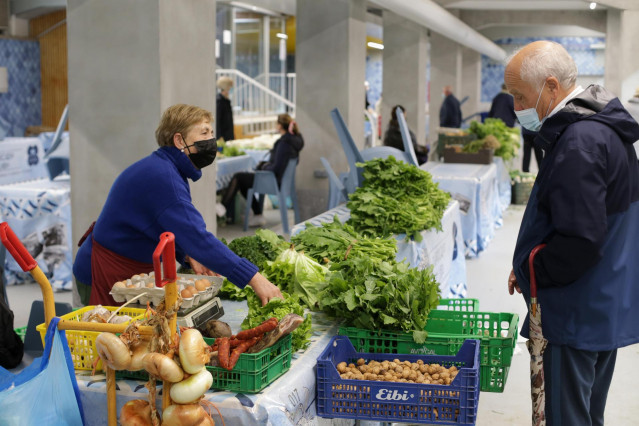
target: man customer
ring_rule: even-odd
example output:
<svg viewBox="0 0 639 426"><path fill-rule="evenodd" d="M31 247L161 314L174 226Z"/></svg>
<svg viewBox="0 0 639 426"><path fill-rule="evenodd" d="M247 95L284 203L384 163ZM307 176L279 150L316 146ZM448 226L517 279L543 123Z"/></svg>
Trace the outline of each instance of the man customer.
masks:
<svg viewBox="0 0 639 426"><path fill-rule="evenodd" d="M462 114L459 100L453 95L453 90L452 86L448 85L443 88L443 95L444 99L440 109L440 127L457 128L461 128L462 118Z"/></svg>
<svg viewBox="0 0 639 426"><path fill-rule="evenodd" d="M488 116L490 118L500 118L507 126L511 128L515 126L516 116L514 112L513 96L508 92L505 84L502 84L502 90L493 98L490 110Z"/></svg>
<svg viewBox="0 0 639 426"><path fill-rule="evenodd" d="M515 112L522 126L538 133L535 141L546 153L524 214L513 258L513 269L507 283L510 295L517 289L528 302L530 293L528 258L532 248L543 243L547 244L535 258L534 267L538 285L538 302L542 310L542 329L548 344L543 356L546 394L545 413L547 425L603 425L606 400L615 365L617 349L639 342L639 261L639 163L632 145L639 137L639 125L623 107L619 99L599 85L592 85L585 89L576 85L577 69L574 61L562 46L554 42L540 41L525 46L510 59L505 71L505 82L514 99ZM522 335L528 337L528 316L522 328Z"/></svg>

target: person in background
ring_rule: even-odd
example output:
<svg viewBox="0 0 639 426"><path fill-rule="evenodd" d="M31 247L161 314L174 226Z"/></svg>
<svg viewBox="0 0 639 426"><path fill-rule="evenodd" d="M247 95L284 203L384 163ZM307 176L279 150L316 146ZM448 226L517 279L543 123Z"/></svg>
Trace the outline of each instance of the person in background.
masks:
<svg viewBox="0 0 639 426"><path fill-rule="evenodd" d="M513 98L512 95L507 92L505 84L502 84L502 90L493 98L490 110L488 116L490 118L500 118L507 126L511 128L515 126L516 116L514 112Z"/></svg>
<svg viewBox="0 0 639 426"><path fill-rule="evenodd" d="M536 145L535 145L534 141L537 135L537 132L533 132L529 130L522 126L523 150L522 171L527 173L530 172L531 151L534 151L535 158L539 169L541 168L542 161L544 157L544 153L542 148Z"/></svg>
<svg viewBox="0 0 639 426"><path fill-rule="evenodd" d="M453 95L453 90L452 86L448 85L443 88L443 95L444 99L440 109L440 127L456 128L460 128L462 123L462 114L459 100Z"/></svg>
<svg viewBox="0 0 639 426"><path fill-rule="evenodd" d="M559 43L539 41L525 46L509 60L505 70L505 82L514 99L515 112L522 127L539 133L535 141L546 153L523 217L513 258L513 269L508 280L508 291L522 293L528 304L530 296L530 274L528 258L533 248L542 243L547 245L535 256L534 263L543 334L548 341L543 357L543 371L545 378L545 417L547 425L603 425L606 400L615 365L617 349L639 342L639 261L639 162L632 145L639 137L639 126L617 98L601 86L592 85L584 89L576 84L577 68L573 59ZM527 316L522 327L522 335L528 338L529 320Z"/></svg>
<svg viewBox="0 0 639 426"><path fill-rule="evenodd" d="M233 81L230 77L222 76L217 81L218 93L216 99L216 134L218 138L222 138L225 141L230 141L235 139L234 131L233 114L231 103L229 98L233 85Z"/></svg>
<svg viewBox="0 0 639 426"><path fill-rule="evenodd" d="M304 141L295 121L287 114L280 114L277 119L276 127L281 136L275 143L270 152L269 161L258 164L257 170L266 170L274 172L279 185L289 161L290 160L298 157L304 145ZM252 172L239 172L234 175L223 197L222 202L226 209L227 223L233 223L235 214L234 205L235 197L238 191L246 198L249 190L253 185L255 174ZM266 222L262 214L262 206L255 197L250 201L253 217L249 219L249 226L253 227L264 226Z"/></svg>
<svg viewBox="0 0 639 426"><path fill-rule="evenodd" d="M77 287L84 304L118 306L109 293L114 283L127 279L134 275L153 271L152 256L161 234L168 231L175 235L176 260L182 265L188 263L196 274L213 275L215 271L223 275L240 288L250 285L264 305L272 297L282 297L280 290L258 272L258 268L246 259L238 256L206 229L206 224L192 203L188 179L196 181L202 177L201 169L213 163L217 153L217 145L212 133L212 113L196 106L179 104L168 108L163 114L155 134L159 149L125 169L117 178L112 186L100 215L81 239L73 267Z"/></svg>
<svg viewBox="0 0 639 426"><path fill-rule="evenodd" d="M635 92L634 96L629 99L625 106L628 111L633 117L635 121L639 122L639 86ZM639 156L639 140L634 145L636 151Z"/></svg>
<svg viewBox="0 0 639 426"><path fill-rule="evenodd" d="M389 146L404 151L404 146L396 111L400 108L406 119L405 107L396 104L391 111L391 118L384 136L383 143L385 146ZM417 139L413 131L409 129L409 132L417 160L421 164L427 162L428 154L428 149L420 147L417 143Z"/></svg>

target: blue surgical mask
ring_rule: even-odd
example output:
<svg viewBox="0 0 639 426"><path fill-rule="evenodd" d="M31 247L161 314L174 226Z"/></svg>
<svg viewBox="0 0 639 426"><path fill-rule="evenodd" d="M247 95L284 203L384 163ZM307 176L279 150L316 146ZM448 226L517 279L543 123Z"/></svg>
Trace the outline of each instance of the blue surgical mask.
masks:
<svg viewBox="0 0 639 426"><path fill-rule="evenodd" d="M521 125L525 128L531 131L538 132L542 126L543 122L547 116L547 115L554 100L552 100L550 104L546 113L546 117L542 120L540 120L536 109L540 100L543 89L545 86L545 80L541 90L536 104L534 108L530 108L519 111L514 111Z"/></svg>

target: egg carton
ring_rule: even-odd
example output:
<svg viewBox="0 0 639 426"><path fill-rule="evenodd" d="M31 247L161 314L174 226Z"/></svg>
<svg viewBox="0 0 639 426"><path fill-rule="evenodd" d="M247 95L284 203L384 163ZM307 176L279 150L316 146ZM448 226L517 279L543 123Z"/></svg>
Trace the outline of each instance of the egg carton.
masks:
<svg viewBox="0 0 639 426"><path fill-rule="evenodd" d="M159 288L155 287L155 277L153 271L149 274L143 274L135 275L123 282L123 286L113 287L110 293L117 303L122 303L127 302L134 298L140 296L134 301L142 305L149 303L157 307L163 300L165 295L164 288ZM205 302L213 298L219 291L223 282L223 278L188 274L178 274L178 278L176 282L179 292L189 287L195 287L195 281L202 279L206 279L210 283L209 287L190 297L183 298L181 309L187 309Z"/></svg>

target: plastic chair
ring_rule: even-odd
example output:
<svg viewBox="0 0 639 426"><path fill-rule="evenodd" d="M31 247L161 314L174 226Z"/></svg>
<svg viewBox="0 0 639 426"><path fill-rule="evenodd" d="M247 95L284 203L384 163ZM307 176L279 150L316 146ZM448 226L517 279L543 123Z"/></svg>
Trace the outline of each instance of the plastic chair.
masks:
<svg viewBox="0 0 639 426"><path fill-rule="evenodd" d="M350 195L363 181L363 170L357 167L356 163L361 162L365 162L351 135L345 123L341 114L337 108L334 108L331 112L331 116L339 138L341 142L349 164L349 178L345 183L346 190Z"/></svg>
<svg viewBox="0 0 639 426"><path fill-rule="evenodd" d="M397 108L396 112L404 147L404 152L408 160L407 162L416 166L419 167L419 163L416 156L414 149L413 141L411 139L410 132L403 113L401 108Z"/></svg>
<svg viewBox="0 0 639 426"><path fill-rule="evenodd" d="M272 171L256 171L253 186L248 190L243 230L247 231L252 198L259 193L259 201L262 206L265 194L277 195L278 198L282 224L284 233L289 235L289 229L287 211L287 197L291 198L293 205L295 217L295 223L301 222L295 188L295 174L298 158L290 159L281 180L281 185L278 187L276 176Z"/></svg>
<svg viewBox="0 0 639 426"><path fill-rule="evenodd" d="M336 175L327 159L323 157L319 158L326 170L329 177L329 192L328 211L334 208L339 204L348 200L348 194L345 187L342 182L337 175Z"/></svg>

